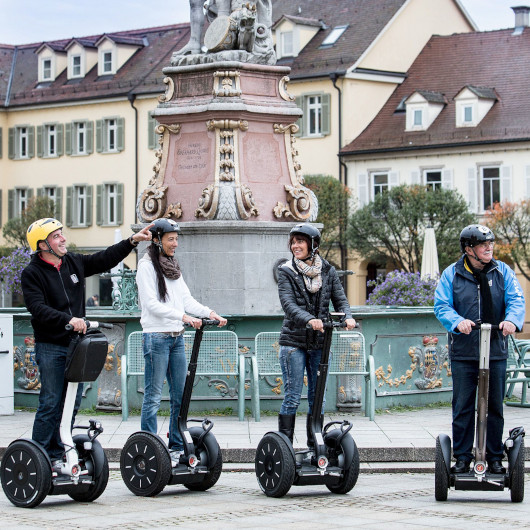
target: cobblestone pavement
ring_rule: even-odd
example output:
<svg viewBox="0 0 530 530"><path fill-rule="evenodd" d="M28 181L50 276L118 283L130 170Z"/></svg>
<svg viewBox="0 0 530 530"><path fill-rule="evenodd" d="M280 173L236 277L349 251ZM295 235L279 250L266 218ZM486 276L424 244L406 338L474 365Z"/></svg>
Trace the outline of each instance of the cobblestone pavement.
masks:
<svg viewBox="0 0 530 530"><path fill-rule="evenodd" d="M436 502L434 498L434 476L430 474L362 474L353 490L347 495L333 495L323 486L293 487L285 497L278 499L268 498L259 489L254 473L223 472L217 484L208 492L192 492L181 486L169 486L155 498L135 497L122 483L119 470L113 468L107 489L100 498L91 504L74 502L68 496L50 496L36 509L23 509L15 507L0 493L0 527L4 530L75 528L91 529L104 528L127 530L162 528L166 527L231 529L236 528L276 528L302 529L315 528L320 525L374 529L431 528L464 529L479 527L483 530L509 528L528 528L530 524L530 502L511 503L509 491L491 492L450 491L448 502ZM529 495L530 476L526 476L526 490Z"/></svg>

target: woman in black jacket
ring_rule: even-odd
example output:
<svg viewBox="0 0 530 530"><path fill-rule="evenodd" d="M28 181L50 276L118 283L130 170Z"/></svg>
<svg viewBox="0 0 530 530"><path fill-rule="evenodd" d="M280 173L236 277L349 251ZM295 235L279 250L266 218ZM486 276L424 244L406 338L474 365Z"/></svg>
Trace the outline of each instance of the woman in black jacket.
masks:
<svg viewBox="0 0 530 530"><path fill-rule="evenodd" d="M280 301L285 314L279 341L280 345L279 357L284 381L285 395L279 414L279 431L285 434L292 443L297 409L299 405L306 371L308 391L307 442L310 449L314 446L309 425L316 385L316 376L322 353L323 321L328 318L330 300L336 312L345 313L347 330L355 328L355 321L352 317L349 304L335 269L325 260L319 256L320 233L317 228L307 223L297 224L290 232L288 245L294 259L284 262L278 269L278 285ZM311 329L306 328L308 323Z"/></svg>

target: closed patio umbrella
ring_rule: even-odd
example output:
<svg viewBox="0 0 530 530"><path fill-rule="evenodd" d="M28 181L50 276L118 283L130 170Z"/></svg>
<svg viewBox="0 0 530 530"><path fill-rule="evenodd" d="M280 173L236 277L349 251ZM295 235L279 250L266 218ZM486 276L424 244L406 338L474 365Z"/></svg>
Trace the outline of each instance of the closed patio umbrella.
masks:
<svg viewBox="0 0 530 530"><path fill-rule="evenodd" d="M429 227L425 231L421 268L421 277L424 278L428 276L433 277L439 276L439 266L435 233L434 228Z"/></svg>

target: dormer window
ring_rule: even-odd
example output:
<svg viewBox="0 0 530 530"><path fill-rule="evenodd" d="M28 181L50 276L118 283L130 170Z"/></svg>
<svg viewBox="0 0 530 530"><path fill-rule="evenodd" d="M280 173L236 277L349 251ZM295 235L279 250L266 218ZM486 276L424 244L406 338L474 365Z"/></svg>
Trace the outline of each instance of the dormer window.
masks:
<svg viewBox="0 0 530 530"><path fill-rule="evenodd" d="M456 127L474 127L479 124L493 106L498 97L493 89L485 87L477 87L469 85L461 90L455 97L456 121Z"/></svg>
<svg viewBox="0 0 530 530"><path fill-rule="evenodd" d="M284 57L295 58L306 45L322 28L323 24L320 20L296 16L284 15L271 27L275 38L276 52L278 60Z"/></svg>
<svg viewBox="0 0 530 530"><path fill-rule="evenodd" d="M406 131L420 131L427 130L437 117L445 105L445 98L442 93L422 90L418 90L405 100L404 105L406 109Z"/></svg>
<svg viewBox="0 0 530 530"><path fill-rule="evenodd" d="M334 45L348 27L349 26L346 25L342 26L338 26L332 29L332 30L329 35L325 38L321 45L321 47L330 47Z"/></svg>
<svg viewBox="0 0 530 530"><path fill-rule="evenodd" d="M46 58L41 60L41 77L42 81L47 81L52 80L52 62L50 58Z"/></svg>
<svg viewBox="0 0 530 530"><path fill-rule="evenodd" d="M282 57L287 56L293 56L294 47L293 46L293 31L287 31L280 33L280 41L281 53Z"/></svg>
<svg viewBox="0 0 530 530"><path fill-rule="evenodd" d="M102 53L102 64L103 74L109 74L113 73L113 55L111 51L106 51Z"/></svg>
<svg viewBox="0 0 530 530"><path fill-rule="evenodd" d="M71 76L69 77L80 77L82 76L82 72L81 57L80 55L72 55L71 58Z"/></svg>
<svg viewBox="0 0 530 530"><path fill-rule="evenodd" d="M54 81L67 66L67 55L64 50L65 47L47 43L41 45L36 51L38 59L38 83L49 83Z"/></svg>

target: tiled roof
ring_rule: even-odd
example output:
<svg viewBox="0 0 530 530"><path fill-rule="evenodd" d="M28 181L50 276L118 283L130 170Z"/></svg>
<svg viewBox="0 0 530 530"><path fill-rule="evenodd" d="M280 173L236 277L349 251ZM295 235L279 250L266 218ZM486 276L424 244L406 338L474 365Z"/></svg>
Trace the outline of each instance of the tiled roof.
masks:
<svg viewBox="0 0 530 530"><path fill-rule="evenodd" d="M419 89L421 90L416 90L416 92L423 96L426 101L434 103L446 103L446 100L443 94L439 92L424 90Z"/></svg>
<svg viewBox="0 0 530 530"><path fill-rule="evenodd" d="M279 60L278 64L291 66L292 70L290 76L292 80L298 77L328 76L332 72L345 70L356 62L380 33L391 19L407 0L327 0L323 1L313 0L275 0L273 4L273 21L277 22L282 15L316 19L321 20L327 28L319 31L300 53L296 58L283 58ZM335 27L345 25L349 26L332 47L320 48L323 41Z"/></svg>
<svg viewBox="0 0 530 530"><path fill-rule="evenodd" d="M318 27L324 25L321 21L317 19L300 17L296 16L284 15L278 20L287 19L297 24L299 24L309 26L316 26ZM279 21L277 21L273 26L273 28L277 25Z"/></svg>
<svg viewBox="0 0 530 530"><path fill-rule="evenodd" d="M342 153L367 153L372 152L410 150L432 146L449 146L463 144L514 141L530 138L530 91L528 87L528 66L530 62L530 28L525 28L521 35L514 35L513 29L478 33L469 33L446 36L433 36L412 65L404 82L399 85L377 116L355 140L342 149ZM395 111L401 101L420 89L444 94L447 104L427 131L405 132L405 113ZM454 97L466 87L473 91L480 97L487 97L497 100L477 127L456 127Z"/></svg>

